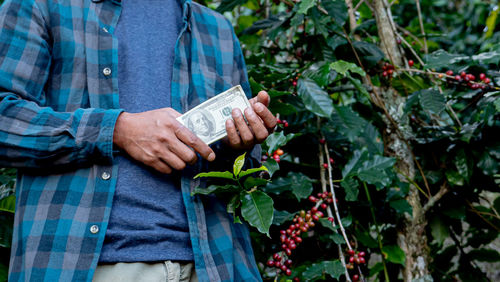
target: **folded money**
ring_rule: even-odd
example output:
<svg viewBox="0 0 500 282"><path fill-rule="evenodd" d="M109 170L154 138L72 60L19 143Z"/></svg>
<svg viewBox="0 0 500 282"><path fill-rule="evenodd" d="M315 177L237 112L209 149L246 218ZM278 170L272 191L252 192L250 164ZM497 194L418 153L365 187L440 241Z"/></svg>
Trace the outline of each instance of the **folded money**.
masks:
<svg viewBox="0 0 500 282"><path fill-rule="evenodd" d="M243 112L246 108L251 106L241 86L237 85L221 93L206 101L185 113L181 116L177 118L179 122L188 128L197 136L208 145L227 136L225 125L226 120L232 118L231 114L233 109L238 108Z"/></svg>

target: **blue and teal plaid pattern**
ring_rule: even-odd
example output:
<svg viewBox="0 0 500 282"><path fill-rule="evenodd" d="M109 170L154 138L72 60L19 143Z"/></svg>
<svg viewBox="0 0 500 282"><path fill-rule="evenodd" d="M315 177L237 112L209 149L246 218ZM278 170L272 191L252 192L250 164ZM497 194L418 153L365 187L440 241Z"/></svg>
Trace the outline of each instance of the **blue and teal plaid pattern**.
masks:
<svg viewBox="0 0 500 282"><path fill-rule="evenodd" d="M117 60L118 43L113 33L121 11L120 0L49 1L45 0L5 0L0 10L0 166L18 167L17 198L9 281L91 281L105 235L116 182L117 166L113 160L113 133L115 121L121 112L118 101ZM240 84L250 93L242 52L231 25L225 18L209 9L187 0L183 5L184 26L176 46L172 85L173 108L183 112L233 85ZM247 227L241 224L235 224L217 199L211 197L201 198L189 196L192 188L203 184L192 180L192 176L202 168L208 168L208 163L201 162L183 172L182 189L188 217L197 273L200 281L261 281L253 254ZM155 75L154 70L143 70Z"/></svg>

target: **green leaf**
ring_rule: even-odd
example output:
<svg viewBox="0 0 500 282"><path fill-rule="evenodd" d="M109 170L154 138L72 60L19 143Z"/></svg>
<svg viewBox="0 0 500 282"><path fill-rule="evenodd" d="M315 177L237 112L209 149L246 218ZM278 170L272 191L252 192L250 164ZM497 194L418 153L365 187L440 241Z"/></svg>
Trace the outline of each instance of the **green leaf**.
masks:
<svg viewBox="0 0 500 282"><path fill-rule="evenodd" d="M241 178L250 174L261 171L268 171L268 169L264 166L260 166L262 167L254 168L242 171L239 173L238 178Z"/></svg>
<svg viewBox="0 0 500 282"><path fill-rule="evenodd" d="M463 176L459 174L456 170L447 170L445 173L447 179L449 183L453 184L451 185L463 186L464 184L464 180Z"/></svg>
<svg viewBox="0 0 500 282"><path fill-rule="evenodd" d="M354 111L349 107L343 106L339 107L335 107L335 111L332 116L331 120L329 124L335 127L338 133L346 137L350 142L356 142L360 135L362 135L363 131L368 123L368 122L359 116L359 114Z"/></svg>
<svg viewBox="0 0 500 282"><path fill-rule="evenodd" d="M364 70L355 64L341 60L337 61L330 64L330 69L335 71L338 73L344 75L342 76L346 76L350 73L348 72L360 74L358 75L363 76L367 74L363 71Z"/></svg>
<svg viewBox="0 0 500 282"><path fill-rule="evenodd" d="M443 222L437 217L433 217L430 223L431 233L435 241L437 242L438 246L442 246L446 238L448 238L450 234L447 225Z"/></svg>
<svg viewBox="0 0 500 282"><path fill-rule="evenodd" d="M463 176L466 183L468 183L470 178L472 174L472 165L469 165L469 159L464 150L460 149L456 154L454 161L454 163L456 167L458 172Z"/></svg>
<svg viewBox="0 0 500 282"><path fill-rule="evenodd" d="M498 98L496 98L495 102L494 100L494 105L496 109L497 112L500 112L500 97Z"/></svg>
<svg viewBox="0 0 500 282"><path fill-rule="evenodd" d="M348 75L347 77L352 84L356 87L356 89L368 99L370 99L370 95L366 88L365 87L360 80L352 77L353 76Z"/></svg>
<svg viewBox="0 0 500 282"><path fill-rule="evenodd" d="M234 177L232 173L228 171L221 172L217 171L213 171L211 172L206 172L197 174L194 178L195 179L201 177L208 177L219 178L230 179L234 179Z"/></svg>
<svg viewBox="0 0 500 282"><path fill-rule="evenodd" d="M387 185L391 183L391 180L387 174L385 170L393 166L395 162L394 158L385 157L378 155L374 155L373 159L365 161L361 167L359 168L357 173L359 178L364 181L370 184L375 184L380 183L383 185Z"/></svg>
<svg viewBox="0 0 500 282"><path fill-rule="evenodd" d="M335 234L331 234L329 237L334 243L339 245L341 244L345 244L345 240L344 240L343 236L337 233L333 233Z"/></svg>
<svg viewBox="0 0 500 282"><path fill-rule="evenodd" d="M404 72L399 75L397 79L392 80L391 84L398 92L405 93L413 93L422 89L426 89L426 88L430 87L423 78L419 76L411 75L405 72Z"/></svg>
<svg viewBox="0 0 500 282"><path fill-rule="evenodd" d="M302 14L306 14L308 10L314 6L316 4L317 0L301 0L299 4L299 8L297 12L297 13Z"/></svg>
<svg viewBox="0 0 500 282"><path fill-rule="evenodd" d="M390 205L397 213L402 215L405 212L409 214L410 215L412 215L412 208L410 204L404 199L396 199L398 200L394 200L390 201Z"/></svg>
<svg viewBox="0 0 500 282"><path fill-rule="evenodd" d="M355 238L363 245L369 248L377 248L378 246L378 244L376 240L372 237L368 231L355 230L356 234Z"/></svg>
<svg viewBox="0 0 500 282"><path fill-rule="evenodd" d="M240 172L244 165L245 161L246 151L245 153L241 155L236 158L234 163L233 166L233 173L236 178L240 178L239 177Z"/></svg>
<svg viewBox="0 0 500 282"><path fill-rule="evenodd" d="M442 213L447 216L454 219L463 220L466 218L466 207L461 205L459 206L453 207L446 209L443 210Z"/></svg>
<svg viewBox="0 0 500 282"><path fill-rule="evenodd" d="M359 184L357 180L356 180L352 177L348 177L341 182L341 186L344 188L346 196L345 195L345 200L348 201L357 201L359 192Z"/></svg>
<svg viewBox="0 0 500 282"><path fill-rule="evenodd" d="M281 177L274 180L265 187L265 191L269 193L278 194L288 191L292 192L299 201L308 197L312 192L313 188L312 184L312 180L303 174L295 172L291 172L285 177Z"/></svg>
<svg viewBox="0 0 500 282"><path fill-rule="evenodd" d="M383 271L384 267L382 262L379 262L374 265L374 266L370 268L369 276L371 277L377 274L382 271Z"/></svg>
<svg viewBox="0 0 500 282"><path fill-rule="evenodd" d="M286 176L291 180L291 184L292 192L299 201L308 197L312 192L313 188L312 184L312 180L303 174L301 173L291 172Z"/></svg>
<svg viewBox="0 0 500 282"><path fill-rule="evenodd" d="M426 62L426 67L430 69L434 68L437 69L443 68L447 68L447 69L452 65L459 62L464 61L470 60L470 58L471 57L457 54L451 54L443 50L438 50L429 55L425 56Z"/></svg>
<svg viewBox="0 0 500 282"><path fill-rule="evenodd" d="M326 62L322 61L322 62L315 63L310 66L304 71L303 70L302 76L314 80L320 87L324 87L330 84L337 77L337 73L331 70L329 66Z"/></svg>
<svg viewBox="0 0 500 282"><path fill-rule="evenodd" d="M267 179L253 177L249 177L245 179L243 186L244 186L246 190L249 190L256 187L265 185L269 183L271 181L265 180Z"/></svg>
<svg viewBox="0 0 500 282"><path fill-rule="evenodd" d="M323 262L325 265L325 269L326 273L327 273L335 279L339 279L342 274L343 276L344 272L344 268L341 263L340 260L336 260L334 261L329 261Z"/></svg>
<svg viewBox="0 0 500 282"><path fill-rule="evenodd" d="M333 261L323 261L319 263L316 263L307 268L303 273L302 276L307 278L311 280L319 278L325 274L329 274L333 279L339 279L344 273L344 268L339 260Z"/></svg>
<svg viewBox="0 0 500 282"><path fill-rule="evenodd" d="M480 168L485 175L492 175L498 172L499 166L499 162L497 161L492 157L490 155L488 152L483 152L479 161L477 164L477 167Z"/></svg>
<svg viewBox="0 0 500 282"><path fill-rule="evenodd" d="M268 172L271 178L274 174L274 173L280 169L279 165L274 159L270 158L268 158L263 164L267 169Z"/></svg>
<svg viewBox="0 0 500 282"><path fill-rule="evenodd" d="M348 15L347 11L348 11L346 3L344 0L330 0L328 1L322 1L321 4L327 11L329 16L333 18L335 22L338 26L343 26L348 17Z"/></svg>
<svg viewBox="0 0 500 282"><path fill-rule="evenodd" d="M361 167L362 163L366 160L367 156L368 155L366 150L356 150L353 155L349 160L342 171L343 178L345 179L349 176L356 176L358 168Z"/></svg>
<svg viewBox="0 0 500 282"><path fill-rule="evenodd" d="M14 215L15 214L7 213L3 213L1 214L0 215L0 247L3 248L9 249L11 246L13 232L13 228L14 222L13 223Z"/></svg>
<svg viewBox="0 0 500 282"><path fill-rule="evenodd" d="M197 187L192 191L191 196L200 194L201 195L218 194L232 192L236 192L240 190L240 187L239 187L235 185L226 185L222 186L218 185L210 185L209 187L205 188Z"/></svg>
<svg viewBox="0 0 500 282"><path fill-rule="evenodd" d="M14 212L15 214L15 208L16 198L14 194L12 194L0 200L0 211L8 212L13 214Z"/></svg>
<svg viewBox="0 0 500 282"><path fill-rule="evenodd" d="M263 145L267 148L267 153L270 155L279 148L283 146L287 143L287 137L289 136L285 136L283 131L279 131L281 132L275 132L269 135L265 141ZM291 134L291 135L293 139L294 134Z"/></svg>
<svg viewBox="0 0 500 282"><path fill-rule="evenodd" d="M234 194L236 195L233 195L227 205L227 212L233 214L235 213L237 208L239 207L241 203L240 199L240 195L238 194Z"/></svg>
<svg viewBox="0 0 500 282"><path fill-rule="evenodd" d="M422 90L420 93L420 103L423 109L430 112L435 114L439 114L441 112L445 109L446 103L444 96L436 90Z"/></svg>
<svg viewBox="0 0 500 282"><path fill-rule="evenodd" d="M384 54L376 44L371 43L363 41L353 41L352 45L348 43L338 47L335 51L336 57L349 58L356 58L352 48L353 46L362 62L365 69L369 69L375 66L384 58Z"/></svg>
<svg viewBox="0 0 500 282"><path fill-rule="evenodd" d="M239 194L234 194L228 203L226 207L227 212L233 215L233 219L234 223L241 223L240 217L236 215L236 212L237 208L241 205L240 196Z"/></svg>
<svg viewBox="0 0 500 282"><path fill-rule="evenodd" d="M351 215L348 216L341 219L342 224L345 228L349 227L352 223L352 219Z"/></svg>
<svg viewBox="0 0 500 282"><path fill-rule="evenodd" d="M302 100L307 110L321 117L330 117L334 110L332 101L328 94L316 84L313 80L306 78L300 78L298 81L298 95Z"/></svg>
<svg viewBox="0 0 500 282"><path fill-rule="evenodd" d="M241 209L241 213L244 219L252 226L258 229L259 232L267 234L269 237L269 229L273 219L274 210L273 205L273 199L263 192L257 190L250 193L243 193L241 199L242 204Z"/></svg>
<svg viewBox="0 0 500 282"><path fill-rule="evenodd" d="M500 261L500 253L497 251L491 249L487 249L481 248L483 249L477 249L469 251L468 256L470 258L477 261L486 262L496 262Z"/></svg>
<svg viewBox="0 0 500 282"><path fill-rule="evenodd" d="M382 251L387 260L392 263L404 265L405 263L405 254L404 252L399 246L395 245L387 245L382 248Z"/></svg>
<svg viewBox="0 0 500 282"><path fill-rule="evenodd" d="M337 228L333 226L332 222L331 222L326 218L321 218L320 217L319 222L322 226L331 230L332 231L336 231L337 229Z"/></svg>
<svg viewBox="0 0 500 282"><path fill-rule="evenodd" d="M222 0L220 5L217 7L216 11L220 13L223 13L227 11L232 11L234 8L247 2L249 0Z"/></svg>
<svg viewBox="0 0 500 282"><path fill-rule="evenodd" d="M493 51L491 52L487 52L478 54L471 57L472 60L477 62L480 64L486 64L484 65L493 64L498 65L498 64L500 61L500 53L497 52L497 51Z"/></svg>
<svg viewBox="0 0 500 282"><path fill-rule="evenodd" d="M282 225L284 222L292 220L295 215L295 213L290 213L286 211L280 211L275 209L274 212L273 220L272 224L275 225Z"/></svg>

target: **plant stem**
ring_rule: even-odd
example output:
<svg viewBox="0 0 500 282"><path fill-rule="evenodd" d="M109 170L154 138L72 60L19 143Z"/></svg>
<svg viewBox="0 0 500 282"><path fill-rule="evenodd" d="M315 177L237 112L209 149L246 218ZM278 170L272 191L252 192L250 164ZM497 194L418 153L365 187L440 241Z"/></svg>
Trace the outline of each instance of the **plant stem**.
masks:
<svg viewBox="0 0 500 282"><path fill-rule="evenodd" d="M378 225L376 220L375 213L369 191L366 182L363 182L364 189L370 206L371 215L374 222L375 228L376 230L378 243L381 254L384 271L385 281L390 281L386 265L384 256L382 251L383 247L380 233Z"/></svg>
<svg viewBox="0 0 500 282"><path fill-rule="evenodd" d="M325 158L325 154L322 146L319 143L319 158L320 176L322 191L325 192L327 191L327 183L325 177L324 168L322 165L323 161ZM341 244L337 245L338 250L339 258L343 267L344 267L344 272L346 277L346 281L351 282L350 276L345 262L345 259ZM327 206L327 213L329 217L333 217L333 214L331 209L330 206ZM318 128L321 128L321 121L319 117L318 116L317 122ZM331 226L336 227L335 221L334 223L333 221ZM335 233L339 234L338 233L338 232L335 228ZM333 202L335 202L335 198L333 198Z"/></svg>

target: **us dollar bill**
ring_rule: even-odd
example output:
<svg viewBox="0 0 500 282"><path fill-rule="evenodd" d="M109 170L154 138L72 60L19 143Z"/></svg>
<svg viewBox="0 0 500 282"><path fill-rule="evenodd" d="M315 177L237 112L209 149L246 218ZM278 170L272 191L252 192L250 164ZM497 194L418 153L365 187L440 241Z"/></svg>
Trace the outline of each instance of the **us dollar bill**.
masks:
<svg viewBox="0 0 500 282"><path fill-rule="evenodd" d="M243 112L246 108L251 106L241 86L237 85L221 93L206 101L185 113L176 119L189 129L204 142L209 145L227 136L225 124L227 120L232 118L231 114L233 109L238 108Z"/></svg>

